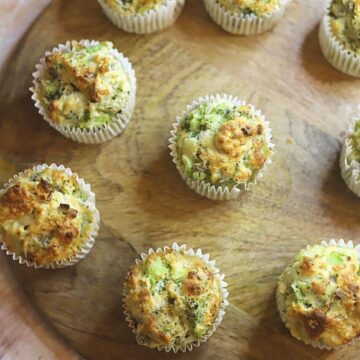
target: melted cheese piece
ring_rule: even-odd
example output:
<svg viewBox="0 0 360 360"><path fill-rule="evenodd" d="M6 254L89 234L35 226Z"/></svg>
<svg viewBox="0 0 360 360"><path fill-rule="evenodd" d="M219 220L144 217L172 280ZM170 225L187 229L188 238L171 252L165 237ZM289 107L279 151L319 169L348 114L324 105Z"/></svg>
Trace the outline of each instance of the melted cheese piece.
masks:
<svg viewBox="0 0 360 360"><path fill-rule="evenodd" d="M236 13L253 14L259 17L261 17L272 13L280 7L280 0L218 0L218 2L228 10Z"/></svg>
<svg viewBox="0 0 360 360"><path fill-rule="evenodd" d="M106 0L107 5L114 11L118 12L122 15L129 16L137 14L143 14L148 11L152 10L156 10L162 5L166 4L168 0L132 0L128 1L118 0Z"/></svg>
<svg viewBox="0 0 360 360"><path fill-rule="evenodd" d="M279 279L278 288L278 294L282 299L286 323L290 326L292 335L301 340L315 340L328 347L333 348L347 343L360 335L360 278L358 274L359 266L356 250L333 247L324 247L316 245L302 251L295 259L295 263L286 269Z"/></svg>
<svg viewBox="0 0 360 360"><path fill-rule="evenodd" d="M197 256L191 256L170 250L165 253L151 254L145 261L132 267L125 284L125 303L130 316L136 323L136 334L139 342L151 347L166 346L181 346L191 343L204 336L213 324L219 312L222 296L219 283L210 267Z"/></svg>
<svg viewBox="0 0 360 360"><path fill-rule="evenodd" d="M88 239L94 219L94 214L86 204L87 196L80 188L75 177L69 177L63 171L46 169L38 172L30 171L18 178L15 184L0 194L0 233L3 241L11 251L39 265L45 265L68 259L75 256L80 246L84 244Z"/></svg>

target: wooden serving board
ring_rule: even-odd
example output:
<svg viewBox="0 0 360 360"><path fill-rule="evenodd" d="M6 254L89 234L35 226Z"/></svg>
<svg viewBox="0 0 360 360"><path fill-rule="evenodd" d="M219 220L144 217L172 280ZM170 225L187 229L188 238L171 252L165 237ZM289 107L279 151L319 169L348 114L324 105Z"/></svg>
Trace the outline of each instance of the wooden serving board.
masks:
<svg viewBox="0 0 360 360"><path fill-rule="evenodd" d="M340 144L351 118L359 108L359 81L338 73L322 58L317 39L317 27L326 1L294 0L283 19L273 31L254 37L236 37L222 31L209 19L200 0L190 0L175 26L159 34L148 36L125 34L110 24L95 0L54 0L22 40L3 76L0 93L0 179L3 183L16 172L42 162L64 164L76 171L90 183L97 196L97 203L102 219L100 235L90 255L77 266L58 271L35 271L9 261L9 265L32 302L55 329L85 358L96 359L359 359L360 344L333 352L316 350L292 338L279 319L275 303L275 293L277 278L296 253L306 245L335 237L358 241L360 202L346 187L341 178L338 163ZM174 241L209 252L228 279L231 303L221 326L209 342L190 353L177 355L161 353L137 345L122 315L121 301L122 283L127 270L141 251L170 244ZM132 62L137 72L138 94L135 115L124 133L113 141L99 146L85 146L67 140L51 128L37 113L30 98L31 74L37 61L45 51L67 40L83 38L112 41ZM200 96L218 92L232 93L262 109L272 124L276 152L274 159L263 180L249 193L243 194L239 202L214 202L202 198L187 188L171 162L167 145L171 124L188 103Z"/></svg>

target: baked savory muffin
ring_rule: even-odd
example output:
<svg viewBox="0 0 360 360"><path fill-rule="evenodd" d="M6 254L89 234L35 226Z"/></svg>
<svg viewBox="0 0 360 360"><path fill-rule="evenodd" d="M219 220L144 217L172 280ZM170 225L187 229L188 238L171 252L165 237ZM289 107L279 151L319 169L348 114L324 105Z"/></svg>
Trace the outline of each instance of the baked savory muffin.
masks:
<svg viewBox="0 0 360 360"><path fill-rule="evenodd" d="M46 57L47 68L43 76L39 81L40 85L38 94L42 103L46 108L51 119L54 123L63 126L85 128L89 129L109 123L115 115L122 111L128 104L131 86L129 78L118 61L112 54L113 45L109 42L103 42L93 46L85 46L73 40L71 52L56 52Z"/></svg>
<svg viewBox="0 0 360 360"><path fill-rule="evenodd" d="M13 254L28 264L38 267L56 267L55 265L64 266L76 259L79 254L83 256L93 244L98 228L98 213L95 207L94 195L89 190L75 175L71 174L63 168L40 166L31 170L26 171L13 179L6 188L0 191L0 240L9 254Z"/></svg>
<svg viewBox="0 0 360 360"><path fill-rule="evenodd" d="M290 0L204 0L205 5L208 12L212 19L225 30L231 33L241 35L250 35L264 32L272 28L284 14L287 5Z"/></svg>
<svg viewBox="0 0 360 360"><path fill-rule="evenodd" d="M147 34L160 31L168 27L173 24L180 13L185 3L185 0L98 0L108 18L119 28L128 32L140 34Z"/></svg>
<svg viewBox="0 0 360 360"><path fill-rule="evenodd" d="M343 179L351 190L357 195L360 196L360 131L360 119L356 119L351 127L348 135L343 146L340 158L340 165Z"/></svg>
<svg viewBox="0 0 360 360"><path fill-rule="evenodd" d="M337 69L349 75L360 77L360 0L329 0L326 11L321 23L319 35L320 43L322 51L326 59Z"/></svg>
<svg viewBox="0 0 360 360"><path fill-rule="evenodd" d="M263 116L251 106L233 100L229 98L214 97L201 102L193 107L180 121L177 127L173 146L179 171L191 182L200 182L206 186L223 189L227 188L231 192L232 188L247 189L248 185L254 183L257 177L272 153L272 145L269 140L270 136L269 130Z"/></svg>
<svg viewBox="0 0 360 360"><path fill-rule="evenodd" d="M47 54L41 70L36 74L34 82L35 86L34 93L45 113L46 119L58 130L68 137L81 142L100 142L108 139L118 134L130 119L135 102L136 82L135 76L130 64L123 56L114 49L111 42L72 41ZM81 134L84 138L73 138L73 132ZM98 132L100 137L95 137Z"/></svg>
<svg viewBox="0 0 360 360"><path fill-rule="evenodd" d="M314 245L302 250L295 258L294 263L287 267L279 279L277 293L279 310L282 318L292 335L298 339L317 347L323 347L331 349L348 343L360 335L360 289L359 264L357 252L354 248L344 247L337 245L324 246L320 245Z"/></svg>
<svg viewBox="0 0 360 360"><path fill-rule="evenodd" d="M224 292L219 276L209 263L196 254L190 255L183 250L167 249L163 252L152 253L132 267L124 285L124 302L125 312L133 326L138 343L153 348L172 350L186 349L199 344L212 334L221 319L225 301Z"/></svg>

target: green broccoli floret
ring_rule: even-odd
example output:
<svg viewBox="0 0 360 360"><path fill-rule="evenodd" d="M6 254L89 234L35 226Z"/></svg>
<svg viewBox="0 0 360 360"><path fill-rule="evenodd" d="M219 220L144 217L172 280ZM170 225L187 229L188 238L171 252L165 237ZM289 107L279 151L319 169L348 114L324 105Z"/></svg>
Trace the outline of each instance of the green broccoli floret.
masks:
<svg viewBox="0 0 360 360"><path fill-rule="evenodd" d="M151 262L148 266L147 270L150 276L150 280L154 283L164 278L168 275L169 270L166 265L162 262L161 258L156 258L155 261Z"/></svg>
<svg viewBox="0 0 360 360"><path fill-rule="evenodd" d="M344 262L344 258L347 255L335 252L332 252L328 257L327 261L330 265L334 265L343 264Z"/></svg>
<svg viewBox="0 0 360 360"><path fill-rule="evenodd" d="M41 81L42 89L43 87L44 94L47 99L52 100L58 97L59 97L60 93L59 91L60 89L60 85L58 81L56 80L45 80L45 79Z"/></svg>

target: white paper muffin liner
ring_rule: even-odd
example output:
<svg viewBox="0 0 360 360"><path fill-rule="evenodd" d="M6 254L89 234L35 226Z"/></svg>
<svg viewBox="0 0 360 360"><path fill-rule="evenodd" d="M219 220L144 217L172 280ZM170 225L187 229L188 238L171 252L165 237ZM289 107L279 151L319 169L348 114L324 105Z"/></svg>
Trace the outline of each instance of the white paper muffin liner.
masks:
<svg viewBox="0 0 360 360"><path fill-rule="evenodd" d="M343 239L338 240L331 239L329 242L325 241L321 241L320 245L326 247L333 246L341 248L355 249L360 262L360 245L358 244L355 246L352 241L345 242ZM276 298L277 308L281 318L286 327L289 329L291 335L291 328L288 324L286 320L286 309L285 302L282 296L281 297L278 291L276 293ZM318 340L304 339L299 339L295 337L296 339L305 343L305 344L313 346L315 348L330 350L335 349L325 345ZM343 348L349 346L357 339L353 339L353 340L346 344L336 347L336 349ZM311 247L311 245L307 245L307 249ZM291 264L288 266L290 267L293 265Z"/></svg>
<svg viewBox="0 0 360 360"><path fill-rule="evenodd" d="M36 70L33 74L33 87L29 88L32 93L32 98L38 111L49 124L67 138L80 143L91 144L98 144L108 141L117 136L125 129L132 116L136 100L136 76L131 64L127 58L116 49L112 49L112 54L120 63L124 71L127 75L129 79L131 88L128 100L127 107L123 109L121 114L117 114L109 123L89 129L84 129L73 127L58 125L50 118L47 111L43 106L38 96L39 86L39 81L43 75L47 67L45 57L57 52L69 52L72 48L72 42L68 41L64 44L60 44L51 51L46 52L45 55L36 66ZM100 44L94 40L81 40L79 43L87 47Z"/></svg>
<svg viewBox="0 0 360 360"><path fill-rule="evenodd" d="M269 122L265 120L265 118L261 111L256 109L252 106L234 96L225 94L218 94L214 95L209 95L202 97L195 101L190 105L188 105L182 115L177 117L176 121L173 125L173 130L171 130L171 136L169 139L169 147L171 156L182 178L190 188L200 195L204 196L212 200L230 200L237 199L240 195L242 191L248 191L256 184L258 179L263 177L263 174L267 167L272 163L271 158L275 145L271 142L272 134ZM231 190L227 187L217 186L212 185L208 182L197 180L195 181L189 178L186 174L183 166L178 158L176 147L176 138L182 122L187 115L187 114L200 105L211 100L222 100L230 102L238 106L249 105L256 116L258 116L264 123L265 134L267 143L272 152L255 178L250 182L234 186Z"/></svg>
<svg viewBox="0 0 360 360"><path fill-rule="evenodd" d="M114 25L127 32L139 34L148 34L161 31L173 24L178 16L181 12L185 4L185 0L167 0L167 2L159 7L159 9L151 9L143 14L127 15L123 15L110 7L106 2L106 0L98 0L104 12Z"/></svg>
<svg viewBox="0 0 360 360"><path fill-rule="evenodd" d="M94 211L94 222L88 239L79 249L76 256L68 258L67 260L58 261L47 265L40 265L10 251L7 246L3 241L0 233L0 242L1 246L0 249L5 251L7 255L11 256L13 260L21 264L24 264L28 267L32 267L36 269L43 268L49 269L62 268L76 264L85 257L89 253L93 246L99 230L100 224L100 216L95 203L95 194L91 191L91 187L81 178L77 174L72 172L71 169L67 168L63 165L58 166L54 164L49 165L45 164L42 164L26 170L14 176L5 183L3 188L0 192L0 194L5 191L14 184L15 184L18 178L32 171L40 171L49 168L55 170L60 170L65 172L69 177L74 175L81 189L88 194L89 197L86 203L90 210Z"/></svg>
<svg viewBox="0 0 360 360"><path fill-rule="evenodd" d="M351 140L347 137L342 147L340 158L340 165L342 177L349 188L352 191L358 196L360 197L360 163L352 159L351 163L348 162L348 158L351 154L352 150ZM349 129L349 135L353 133L356 119L355 118L353 123Z"/></svg>
<svg viewBox="0 0 360 360"><path fill-rule="evenodd" d="M238 35L250 35L259 34L271 29L280 19L284 14L286 7L291 0L280 0L280 7L272 13L259 17L253 14L248 14L236 13L226 9L215 0L203 0L207 11L212 19L227 32Z"/></svg>
<svg viewBox="0 0 360 360"><path fill-rule="evenodd" d="M333 34L331 28L331 18L328 14L330 13L330 9L332 1L330 0L327 5L325 14L322 19L319 30L319 40L321 49L324 56L331 65L338 70L348 75L356 77L360 77L360 57L351 51L345 48L337 39Z"/></svg>
<svg viewBox="0 0 360 360"><path fill-rule="evenodd" d="M150 254L157 253L162 253L171 249L174 251L183 251L186 255L199 257L211 268L220 285L222 296L222 300L217 318L216 318L212 327L203 337L195 342L181 346L174 347L158 346L156 349L160 351L163 350L176 353L180 351L184 352L188 351L192 351L194 347L198 347L212 336L220 324L225 314L225 310L229 303L227 299L229 294L227 288L228 284L224 281L225 275L221 274L219 269L215 267L215 261L210 259L209 254L203 254L202 250L200 249L195 250L191 248L188 250L186 244L180 245L173 243L171 247L166 246L163 248L158 248L157 250L149 249L147 253L141 253L141 259L136 259L134 263L138 264L144 262ZM123 294L123 306L125 318L133 332L136 336L136 325L127 309L125 302L125 291ZM140 345L145 345L139 342L137 343Z"/></svg>

